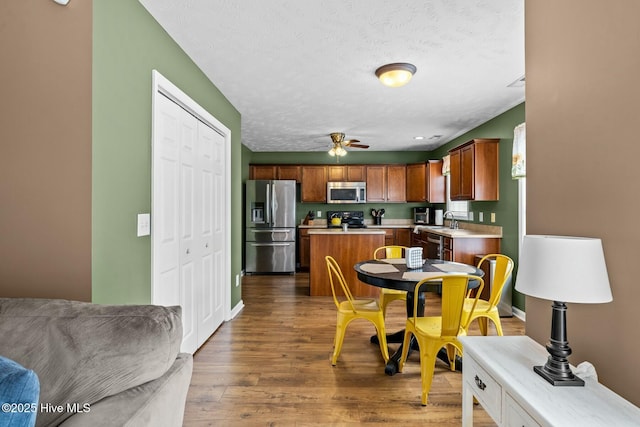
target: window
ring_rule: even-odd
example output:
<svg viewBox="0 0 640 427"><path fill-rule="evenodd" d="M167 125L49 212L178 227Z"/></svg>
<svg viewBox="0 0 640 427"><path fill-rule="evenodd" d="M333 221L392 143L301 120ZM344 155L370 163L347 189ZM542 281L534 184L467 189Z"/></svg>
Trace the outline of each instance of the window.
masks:
<svg viewBox="0 0 640 427"><path fill-rule="evenodd" d="M462 220L468 220L469 202L467 201L452 201L450 198L450 175L446 175L446 211L452 211L455 219Z"/></svg>

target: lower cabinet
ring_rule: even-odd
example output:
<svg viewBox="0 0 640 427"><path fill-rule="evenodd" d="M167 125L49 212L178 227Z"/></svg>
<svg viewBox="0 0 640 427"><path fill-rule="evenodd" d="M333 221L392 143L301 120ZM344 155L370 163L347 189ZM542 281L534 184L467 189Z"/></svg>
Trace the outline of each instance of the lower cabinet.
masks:
<svg viewBox="0 0 640 427"><path fill-rule="evenodd" d="M298 237L299 259L299 265L301 269L309 269L310 265L310 245L309 228L298 228Z"/></svg>

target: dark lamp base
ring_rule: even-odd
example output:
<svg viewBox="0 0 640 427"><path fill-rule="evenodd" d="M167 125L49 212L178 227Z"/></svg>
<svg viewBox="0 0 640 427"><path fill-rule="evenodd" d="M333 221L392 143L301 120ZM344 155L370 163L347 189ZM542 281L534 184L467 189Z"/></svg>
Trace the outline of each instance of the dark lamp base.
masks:
<svg viewBox="0 0 640 427"><path fill-rule="evenodd" d="M572 374L569 376L559 376L554 374L546 369L546 366L534 366L534 371L543 378L547 381L554 386L584 386L585 384L584 380Z"/></svg>

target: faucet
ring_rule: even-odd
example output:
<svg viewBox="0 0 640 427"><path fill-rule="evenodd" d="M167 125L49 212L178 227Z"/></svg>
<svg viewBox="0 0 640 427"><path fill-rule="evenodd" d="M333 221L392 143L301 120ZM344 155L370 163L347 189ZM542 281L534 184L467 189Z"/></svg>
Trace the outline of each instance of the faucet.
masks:
<svg viewBox="0 0 640 427"><path fill-rule="evenodd" d="M449 227L452 229L457 229L459 226L458 222L455 218L453 212L454 211L446 211L443 216L443 220L444 218L446 221L447 214L451 214L451 219Z"/></svg>

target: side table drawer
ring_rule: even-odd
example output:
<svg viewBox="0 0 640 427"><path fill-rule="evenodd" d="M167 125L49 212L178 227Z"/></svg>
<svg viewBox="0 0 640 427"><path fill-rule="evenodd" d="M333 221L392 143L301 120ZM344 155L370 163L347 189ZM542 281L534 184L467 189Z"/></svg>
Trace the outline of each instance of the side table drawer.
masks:
<svg viewBox="0 0 640 427"><path fill-rule="evenodd" d="M540 425L506 392L505 407L505 425L510 426L535 427L540 427Z"/></svg>
<svg viewBox="0 0 640 427"><path fill-rule="evenodd" d="M486 412L499 424L501 423L502 407L502 387L482 368L478 365L474 359L465 355L463 365L463 372L465 380L469 385L474 395L483 407Z"/></svg>

